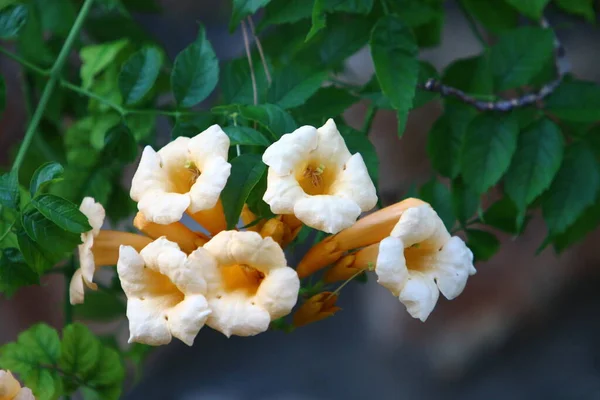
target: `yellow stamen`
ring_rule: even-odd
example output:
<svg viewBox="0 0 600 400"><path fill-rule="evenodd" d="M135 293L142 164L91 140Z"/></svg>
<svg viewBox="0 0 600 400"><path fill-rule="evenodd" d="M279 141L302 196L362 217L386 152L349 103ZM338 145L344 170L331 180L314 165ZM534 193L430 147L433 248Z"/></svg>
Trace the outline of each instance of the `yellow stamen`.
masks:
<svg viewBox="0 0 600 400"><path fill-rule="evenodd" d="M427 203L415 198L410 198L375 212L359 220L351 227L343 230L337 234L327 238L310 249L298 265L297 271L300 278L306 277L335 262L341 258L346 251L371 245L379 242L390 234L393 228L398 221L403 212L409 208L416 207Z"/></svg>
<svg viewBox="0 0 600 400"><path fill-rule="evenodd" d="M163 225L149 222L141 212L138 212L133 223L135 227L150 237L154 239L164 236L169 240L178 243L182 251L189 254L207 242L208 238L200 233L196 233L192 231L183 224L179 222L172 223L167 225Z"/></svg>
<svg viewBox="0 0 600 400"><path fill-rule="evenodd" d="M203 210L189 215L193 219L203 227L210 232L213 236L222 231L226 230L227 226L224 213L222 204L220 198L216 205L212 208L207 210Z"/></svg>

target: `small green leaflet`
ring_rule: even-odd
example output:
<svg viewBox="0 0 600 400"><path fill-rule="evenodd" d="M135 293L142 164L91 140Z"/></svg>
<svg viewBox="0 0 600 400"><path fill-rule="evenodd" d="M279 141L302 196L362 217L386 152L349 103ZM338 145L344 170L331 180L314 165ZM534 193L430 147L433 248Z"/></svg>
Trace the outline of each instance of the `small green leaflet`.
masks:
<svg viewBox="0 0 600 400"><path fill-rule="evenodd" d="M452 196L449 188L440 182L435 177L420 188L419 193L421 199L429 203L435 210L444 223L447 230L450 231L456 222L456 219L452 205Z"/></svg>
<svg viewBox="0 0 600 400"><path fill-rule="evenodd" d="M245 57L229 61L224 64L219 83L225 104L254 104L253 86L247 59ZM255 72L257 99L258 103L265 103L268 88L268 84L265 72L263 68L258 68ZM272 66L268 68L272 71Z"/></svg>
<svg viewBox="0 0 600 400"><path fill-rule="evenodd" d="M325 6L326 0L315 0L313 6L311 16L312 20L312 24L311 28L306 37L305 41L309 41L311 39L321 30L326 27L326 21Z"/></svg>
<svg viewBox="0 0 600 400"><path fill-rule="evenodd" d="M37 273L31 267L26 264L25 260L17 248L4 248L2 252L0 260L0 293L4 294L5 296L10 297L19 289L24 286L39 284L39 278Z"/></svg>
<svg viewBox="0 0 600 400"><path fill-rule="evenodd" d="M266 171L266 166L262 161L261 156L257 154L244 154L231 161L231 175L226 185L221 194L221 198L226 219L228 229L232 229L237 225L244 204L250 193Z"/></svg>
<svg viewBox="0 0 600 400"><path fill-rule="evenodd" d="M271 143L264 135L256 130L249 127L239 126L231 126L223 128L223 130L228 136L230 140L230 145L246 145L268 147Z"/></svg>
<svg viewBox="0 0 600 400"><path fill-rule="evenodd" d="M258 29L259 31L268 26L281 24L292 23L311 17L313 6L312 2L304 0L272 0L266 7L264 16L261 20Z"/></svg>
<svg viewBox="0 0 600 400"><path fill-rule="evenodd" d="M25 5L19 4L21 5L12 6L5 8L0 11L0 39L12 39L16 37L27 21L28 15L28 11Z"/></svg>
<svg viewBox="0 0 600 400"><path fill-rule="evenodd" d="M594 9L594 0L555 0L554 3L567 12L576 15L583 16L588 22L593 23L596 18L596 13Z"/></svg>
<svg viewBox="0 0 600 400"><path fill-rule="evenodd" d="M487 261L500 249L500 243L496 236L491 233L485 231L472 229L466 229L467 241L467 245L473 253L475 261Z"/></svg>
<svg viewBox="0 0 600 400"><path fill-rule="evenodd" d="M489 114L484 114L477 115L469 124L463 146L462 153L461 173L466 183L477 193L482 194L499 181L509 167L511 159L516 149L519 126L513 115Z"/></svg>
<svg viewBox="0 0 600 400"><path fill-rule="evenodd" d="M55 330L44 324L37 324L19 334L17 341L6 344L0 348L0 368L9 370L20 375L24 385L32 390L37 400L48 400L55 399L63 394L61 377L55 369L43 366L56 366L60 357L61 346L58 334Z"/></svg>
<svg viewBox="0 0 600 400"><path fill-rule="evenodd" d="M545 109L553 115L561 119L574 122L588 122L590 123L598 121L600 113L600 87L597 83L581 81L572 81L568 82L564 82L545 100Z"/></svg>
<svg viewBox="0 0 600 400"><path fill-rule="evenodd" d="M418 48L411 32L398 17L390 15L380 19L373 29L370 42L371 53L375 66L376 73L381 89L388 98L393 107L398 111L400 115L404 115L412 108L419 72L419 63L417 59Z"/></svg>
<svg viewBox="0 0 600 400"><path fill-rule="evenodd" d="M517 149L505 178L505 190L521 212L524 212L527 206L549 187L561 164L564 148L564 141L559 127L548 119L541 119L533 124L526 130L519 135Z"/></svg>
<svg viewBox="0 0 600 400"><path fill-rule="evenodd" d="M233 6L232 14L230 22L229 27L230 32L233 32L243 19L255 13L259 9L266 6L271 0L233 0Z"/></svg>
<svg viewBox="0 0 600 400"><path fill-rule="evenodd" d="M292 108L304 104L306 100L317 92L328 75L327 71L312 72L304 68L299 67L292 63L291 65L278 71L275 75L269 90L267 98L269 103L277 104L284 109Z"/></svg>
<svg viewBox="0 0 600 400"><path fill-rule="evenodd" d="M74 233L83 233L92 229L88 222L87 217L80 211L76 205L60 197L49 194L44 194L32 199L32 203L37 210L47 218L65 230Z"/></svg>
<svg viewBox="0 0 600 400"><path fill-rule="evenodd" d="M524 227L523 223L518 224L519 220L525 216L519 216L519 211L514 203L508 196L504 196L503 198L497 201L485 210L482 220L484 224L510 234L516 235L520 233Z"/></svg>
<svg viewBox="0 0 600 400"><path fill-rule="evenodd" d="M452 207L458 221L463 225L477 212L480 204L480 196L465 185L465 184L459 177L452 182Z"/></svg>
<svg viewBox="0 0 600 400"><path fill-rule="evenodd" d="M318 45L319 58L324 66L333 66L334 68L342 63L349 57L357 52L366 45L369 39L371 29L373 25L373 21L367 17L354 15L331 15L328 20L327 28Z"/></svg>
<svg viewBox="0 0 600 400"><path fill-rule="evenodd" d="M544 9L550 0L504 0L511 5L517 10L526 16L537 21L541 18Z"/></svg>
<svg viewBox="0 0 600 400"><path fill-rule="evenodd" d="M555 250L560 253L572 245L582 240L589 233L595 230L600 222L600 202L596 201L596 203L586 209L566 231L556 236L553 241Z"/></svg>
<svg viewBox="0 0 600 400"><path fill-rule="evenodd" d="M49 162L44 164L37 168L31 180L30 185L30 194L33 198L41 190L46 186L52 183L57 182L63 179L64 169L59 163L53 162Z"/></svg>
<svg viewBox="0 0 600 400"><path fill-rule="evenodd" d="M518 87L529 84L553 56L554 52L554 36L551 30L534 27L521 27L501 34L497 43L491 48L491 64L496 90L501 91ZM535 46L530 45L535 42Z"/></svg>
<svg viewBox="0 0 600 400"><path fill-rule="evenodd" d="M338 88L333 86L329 86L318 90L315 94L302 105L290 111L300 124L307 124L315 126L324 124L325 121L332 116L340 115L352 105L359 101L359 98L353 95L346 90Z"/></svg>
<svg viewBox="0 0 600 400"><path fill-rule="evenodd" d="M272 133L273 139L277 140L284 134L293 132L298 127L290 114L277 105L269 104L264 104L262 105L254 106L250 105L244 106L240 106L239 110L242 117L256 122Z"/></svg>
<svg viewBox="0 0 600 400"><path fill-rule="evenodd" d="M142 100L147 93L151 90L159 74L162 63L162 53L156 46L150 46L142 49L132 55L123 65L120 72L118 80L119 87L124 101L126 105L134 104Z"/></svg>
<svg viewBox="0 0 600 400"><path fill-rule="evenodd" d="M567 149L562 164L548 191L544 195L542 202L542 209L544 218L548 227L549 235L554 236L562 233L573 224L586 208L595 202L600 188L600 173L597 162L592 151L583 143L572 144Z"/></svg>
<svg viewBox="0 0 600 400"><path fill-rule="evenodd" d="M80 51L80 55L82 62L80 73L83 88L88 89L91 87L94 81L94 77L99 74L113 64L119 54L126 48L129 43L128 39L121 39L116 41L83 47Z"/></svg>
<svg viewBox="0 0 600 400"><path fill-rule="evenodd" d="M68 374L77 376L84 381L87 381L89 377L93 372L100 354L101 346L97 338L82 324L76 323L66 327L63 332L63 339L61 345L61 356L58 364L60 369Z"/></svg>
<svg viewBox="0 0 600 400"><path fill-rule="evenodd" d="M493 33L498 33L508 29L512 29L518 25L519 13L512 7L503 0L487 0L483 1L479 0L462 0L463 4L470 14L471 14L487 29ZM569 1L573 0L565 0Z"/></svg>
<svg viewBox="0 0 600 400"><path fill-rule="evenodd" d="M176 118L176 122L171 135L173 139L180 136L192 137L202 132L215 123L214 116L209 113L198 112L191 115L182 115Z"/></svg>
<svg viewBox="0 0 600 400"><path fill-rule="evenodd" d="M0 205L5 206L9 208L15 209L18 207L20 194L19 193L18 180L16 172L3 173L5 174L0 175Z"/></svg>
<svg viewBox="0 0 600 400"><path fill-rule="evenodd" d="M171 83L172 89L178 104L182 107L192 107L208 97L216 86L219 79L219 65L214 51L209 41L207 40L204 28L201 26L196 41L179 53L175 60L171 76Z"/></svg>
<svg viewBox="0 0 600 400"><path fill-rule="evenodd" d="M492 68L490 64L490 57L488 52L478 56L456 60L449 65L444 71L442 81L444 84L455 87L473 95L482 96L487 96L493 94L494 86L492 72ZM447 102L451 99L446 99Z"/></svg>

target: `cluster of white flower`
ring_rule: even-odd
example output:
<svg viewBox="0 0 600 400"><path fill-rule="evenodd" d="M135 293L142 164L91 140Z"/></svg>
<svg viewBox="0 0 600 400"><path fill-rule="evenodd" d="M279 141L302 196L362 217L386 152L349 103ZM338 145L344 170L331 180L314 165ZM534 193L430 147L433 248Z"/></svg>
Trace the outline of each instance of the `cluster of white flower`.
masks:
<svg viewBox="0 0 600 400"><path fill-rule="evenodd" d="M471 253L462 240L449 234L433 209L419 200L410 199L378 211L357 221L361 213L371 210L377 202L376 191L361 155L350 153L332 119L320 128L305 126L283 136L264 152L263 161L268 167L267 188L263 198L276 216L245 231L227 230L220 196L232 170L227 158L230 141L217 124L192 138L178 138L158 151L146 146L132 182L131 196L138 204L139 212L133 223L144 235L103 230L104 209L91 198L84 199L80 209L89 219L92 230L83 234L79 250L81 267L74 276L71 285L71 303L84 302L84 286L96 290L93 280L96 267L115 264L126 296L131 341L157 345L169 343L173 336L190 345L204 324L227 335L251 336L266 331L272 321L289 314L296 304L301 279L333 263L323 278L328 282L349 278L365 270L375 270L380 282L404 303L411 315L424 321L435 306L440 290L449 300L461 293L469 275L474 273ZM282 248L295 238L303 224L333 234L311 249L296 269L288 267ZM333 314L338 309L335 305L336 293L324 292L306 301L293 318L295 325L300 326ZM180 221L185 212L210 234L193 231ZM255 217L245 207L241 219Z"/></svg>

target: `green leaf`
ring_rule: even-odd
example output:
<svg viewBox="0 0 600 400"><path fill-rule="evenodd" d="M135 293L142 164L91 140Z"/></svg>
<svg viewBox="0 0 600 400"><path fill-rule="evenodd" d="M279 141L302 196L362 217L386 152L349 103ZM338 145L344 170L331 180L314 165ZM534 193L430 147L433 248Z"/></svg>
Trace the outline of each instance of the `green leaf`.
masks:
<svg viewBox="0 0 600 400"><path fill-rule="evenodd" d="M129 163L135 161L138 153L138 149L136 141L133 135L127 126L123 124L119 124L111 129L105 136L105 142L103 147L102 158L106 164L110 164L111 161L117 160L124 163Z"/></svg>
<svg viewBox="0 0 600 400"><path fill-rule="evenodd" d="M311 14L312 21L312 25L310 30L307 35L305 41L309 41L311 39L322 29L326 27L326 21L325 6L326 0L315 0L313 6Z"/></svg>
<svg viewBox="0 0 600 400"><path fill-rule="evenodd" d="M293 118L287 112L277 105L269 104L264 104L256 106L249 105L245 106L240 106L240 112L243 117L251 121L255 121L273 134L274 139L279 139L284 134L293 132L297 126Z"/></svg>
<svg viewBox="0 0 600 400"><path fill-rule="evenodd" d="M220 86L225 103L234 104L254 104L254 100L253 87L248 62L245 57L225 63L221 76ZM268 84L265 72L262 67L255 71L257 98L258 103L265 103L268 88Z"/></svg>
<svg viewBox="0 0 600 400"><path fill-rule="evenodd" d="M377 189L379 188L378 182L379 178L379 160L374 146L369 139L367 135L344 124L339 123L337 126L349 150L352 154L356 153L360 153L364 161L372 181Z"/></svg>
<svg viewBox="0 0 600 400"><path fill-rule="evenodd" d="M162 63L162 54L158 48L154 46L149 46L142 49L132 55L125 63L121 69L118 80L119 88L123 97L125 104L130 105L139 102L145 95L149 93L158 77Z"/></svg>
<svg viewBox="0 0 600 400"><path fill-rule="evenodd" d="M82 65L80 71L83 89L88 89L92 86L95 77L114 63L121 51L125 49L129 43L128 39L122 39L111 42L86 46L81 49L80 53L80 57L82 61Z"/></svg>
<svg viewBox="0 0 600 400"><path fill-rule="evenodd" d="M35 172L31 180L30 187L30 193L33 198L38 193L46 186L52 183L57 182L63 179L64 169L59 163L55 162L47 162L38 167Z"/></svg>
<svg viewBox="0 0 600 400"><path fill-rule="evenodd" d="M290 66L278 71L275 75L267 97L269 103L277 104L284 109L292 108L305 103L307 99L317 92L328 75L328 71L312 72L295 64L291 64Z"/></svg>
<svg viewBox="0 0 600 400"><path fill-rule="evenodd" d="M496 236L488 232L480 230L468 229L466 230L467 240L468 238L467 245L473 253L475 261L487 261L500 249L500 243Z"/></svg>
<svg viewBox="0 0 600 400"><path fill-rule="evenodd" d="M519 211L513 201L509 197L505 196L490 206L485 212L483 216L483 221L485 224L510 234L517 234L521 233L523 226L519 226L518 220L523 218L519 215Z"/></svg>
<svg viewBox="0 0 600 400"><path fill-rule="evenodd" d="M568 146L562 164L553 182L542 200L542 211L551 236L560 234L567 230L587 208L595 202L600 188L600 174L597 162L592 151L583 143Z"/></svg>
<svg viewBox="0 0 600 400"><path fill-rule="evenodd" d="M321 43L318 46L319 57L323 65L330 66L336 66L357 52L367 44L372 26L372 20L368 18L360 16L344 15L334 15L329 18L327 29L323 32Z"/></svg>
<svg viewBox="0 0 600 400"><path fill-rule="evenodd" d="M5 109L6 105L6 86L4 78L0 75L0 117L1 117Z"/></svg>
<svg viewBox="0 0 600 400"><path fill-rule="evenodd" d="M250 15L253 15L259 9L266 6L271 0L233 0L233 7L232 14L230 22L229 27L230 32L233 32L243 19Z"/></svg>
<svg viewBox="0 0 600 400"><path fill-rule="evenodd" d="M232 229L237 225L244 204L250 193L266 171L266 166L262 161L261 156L256 154L244 154L231 161L231 175L226 185L221 194L221 198L226 219L228 229Z"/></svg>
<svg viewBox="0 0 600 400"><path fill-rule="evenodd" d="M37 324L19 334L17 342L8 343L0 348L0 368L9 370L19 375L24 385L32 390L37 400L48 400L58 398L62 393L62 382L59 373L51 367L57 364L60 355L61 347L60 340L56 331L47 325L43 324Z"/></svg>
<svg viewBox="0 0 600 400"><path fill-rule="evenodd" d="M441 81L445 84L462 90L474 96L488 96L492 94L494 90L494 86L492 72L492 67L490 63L490 57L486 52L482 55L463 59L459 59L451 63L445 70Z"/></svg>
<svg viewBox="0 0 600 400"><path fill-rule="evenodd" d="M11 39L17 37L20 31L26 23L28 15L28 11L26 5L18 5L5 8L0 11L0 39Z"/></svg>
<svg viewBox="0 0 600 400"><path fill-rule="evenodd" d="M369 14L374 4L374 0L325 0L325 9L329 12L343 12L363 14Z"/></svg>
<svg viewBox="0 0 600 400"><path fill-rule="evenodd" d="M419 63L419 69L418 84L424 84L428 80L433 78L434 79L439 80L439 75L435 67L431 64L427 62L421 61ZM426 91L422 89L417 89L415 96L413 100L413 108L419 108L440 96L439 94Z"/></svg>
<svg viewBox="0 0 600 400"><path fill-rule="evenodd" d="M505 177L505 190L521 212L525 210L527 206L549 187L561 164L564 148L564 142L559 127L548 119L540 119L519 135L517 148L508 171Z"/></svg>
<svg viewBox="0 0 600 400"><path fill-rule="evenodd" d="M6 207L0 206L0 239L0 249L11 248L9 247L18 248L18 243L16 235L13 229L16 224L17 224L20 217L19 213L15 210Z"/></svg>
<svg viewBox="0 0 600 400"><path fill-rule="evenodd" d="M42 0L38 0L37 3L39 7L43 7L43 11L40 14L41 23L44 31L49 31L58 36L65 37L68 35L70 29L74 24L76 16L76 7L70 0L54 0L50 2Z"/></svg>
<svg viewBox="0 0 600 400"><path fill-rule="evenodd" d="M16 291L22 287L30 285L39 284L39 278L36 272L26 264L25 260L17 248L6 248L2 250L2 256L0 259L0 292L7 297L11 297Z"/></svg>
<svg viewBox="0 0 600 400"><path fill-rule="evenodd" d="M191 137L195 136L214 124L214 117L212 114L199 112L192 115L184 115L177 117L176 123L171 135L173 139L180 136Z"/></svg>
<svg viewBox="0 0 600 400"><path fill-rule="evenodd" d="M473 215L477 212L480 202L480 196L474 192L460 179L455 179L452 183L452 205L454 213L461 224L462 225L466 224Z"/></svg>
<svg viewBox="0 0 600 400"><path fill-rule="evenodd" d="M79 323L68 325L63 331L63 335L61 347L61 356L58 365L67 374L76 376L85 382L90 374L94 369L98 361L101 350L101 345L97 338L91 333L87 327Z"/></svg>
<svg viewBox="0 0 600 400"><path fill-rule="evenodd" d="M515 28L518 23L519 15L517 11L503 0L463 0L462 2L465 7L485 28L491 32L496 33Z"/></svg>
<svg viewBox="0 0 600 400"><path fill-rule="evenodd" d="M37 210L32 207L22 215L22 224L24 229L27 234L39 247L42 251L45 258L52 263L58 261L65 253L70 252L81 243L80 235L75 233L64 230ZM87 223L87 219L84 215L82 222ZM27 256L22 248L22 250L27 260ZM74 208L81 214L80 210ZM19 243L21 246L21 241L19 238ZM41 195L44 196L53 196L51 195Z"/></svg>
<svg viewBox="0 0 600 400"><path fill-rule="evenodd" d="M40 277L42 275L47 271L52 268L53 264L61 258L61 255L57 255L46 252L31 239L24 229L18 231L17 236L19 247L26 262Z"/></svg>
<svg viewBox="0 0 600 400"><path fill-rule="evenodd" d="M266 26L290 23L294 23L303 19L311 18L313 7L313 3L305 0L273 0L266 6L264 16L261 21L258 28L260 30Z"/></svg>
<svg viewBox="0 0 600 400"><path fill-rule="evenodd" d="M560 8L569 13L576 15L582 16L589 22L593 23L596 18L596 14L594 8L594 0L553 0Z"/></svg>
<svg viewBox="0 0 600 400"><path fill-rule="evenodd" d="M578 81L573 81L569 82L564 82L545 100L545 110L557 117L568 121L579 122L597 122L600 118L600 85L592 82Z"/></svg>
<svg viewBox="0 0 600 400"><path fill-rule="evenodd" d="M532 80L543 68L548 60L552 59L554 52L554 36L551 30L534 27L522 27L501 34L497 43L491 48L491 62L496 90L501 91L518 87L529 84ZM530 45L535 42L535 46Z"/></svg>
<svg viewBox="0 0 600 400"><path fill-rule="evenodd" d="M133 135L136 142L146 141L150 140L152 133L154 133L156 125L156 119L157 119L155 115L134 114L130 114L125 117L125 122L127 126Z"/></svg>
<svg viewBox="0 0 600 400"><path fill-rule="evenodd" d="M509 167L511 159L516 150L519 127L517 122L512 115L492 114L480 114L473 119L468 127L462 151L461 173L467 185L471 187L475 192L481 194L497 183Z"/></svg>
<svg viewBox="0 0 600 400"><path fill-rule="evenodd" d="M206 38L205 30L201 26L196 41L179 53L175 60L171 76L171 83L172 89L178 104L182 107L192 107L208 97L216 86L219 79L219 65L214 51L210 43Z"/></svg>
<svg viewBox="0 0 600 400"><path fill-rule="evenodd" d="M82 390L85 399L112 400L117 400L121 398L122 387L125 376L125 370L119 353L115 350L107 346L102 346L96 365L89 375Z"/></svg>
<svg viewBox="0 0 600 400"><path fill-rule="evenodd" d="M249 127L237 126L231 126L223 128L223 130L228 136L230 140L230 145L244 145L259 146L268 147L271 143L264 135L256 130Z"/></svg>
<svg viewBox="0 0 600 400"><path fill-rule="evenodd" d="M535 20L539 20L542 16L543 11L546 6L550 0L504 0L511 5L517 10L526 16L530 18Z"/></svg>
<svg viewBox="0 0 600 400"><path fill-rule="evenodd" d="M428 135L427 151L433 168L443 176L451 178L456 178L460 172L462 148L467 129L476 112L468 106L462 105L448 104L447 109L443 116L437 119Z"/></svg>
<svg viewBox="0 0 600 400"><path fill-rule="evenodd" d="M20 196L18 184L18 178L16 172L11 172L0 175L0 205L10 208L15 209L19 206L19 197Z"/></svg>
<svg viewBox="0 0 600 400"><path fill-rule="evenodd" d="M123 188L120 182L114 182L112 190L105 208L106 210L106 215L114 225L122 220L129 217L137 212L137 204L130 198L128 189ZM87 295L86 297L86 305L87 303Z"/></svg>
<svg viewBox="0 0 600 400"><path fill-rule="evenodd" d="M375 66L376 73L380 86L394 108L401 113L406 113L412 108L419 72L419 63L417 59L418 48L411 32L398 17L389 15L380 19L373 29L370 42L371 53Z"/></svg>
<svg viewBox="0 0 600 400"><path fill-rule="evenodd" d="M118 297L116 293L109 293L105 291L91 291L85 294L85 302L86 303L74 306L74 313L78 318L86 320L103 321L111 321L115 319L124 317L126 312L126 303Z"/></svg>
<svg viewBox="0 0 600 400"><path fill-rule="evenodd" d="M359 99L347 91L333 86L320 89L302 105L292 110L293 115L299 122L314 125L322 125L329 117L340 115L352 105L359 101Z"/></svg>
<svg viewBox="0 0 600 400"><path fill-rule="evenodd" d="M110 112L104 114L92 116L94 123L89 134L89 138L91 146L96 150L102 150L106 143L107 133L114 127L118 126L122 120L121 116L117 113L111 110Z"/></svg>
<svg viewBox="0 0 600 400"><path fill-rule="evenodd" d="M420 188L419 195L421 199L427 202L432 206L444 223L447 230L451 230L455 223L456 219L452 205L452 196L450 191L447 187L436 179L434 178Z"/></svg>
<svg viewBox="0 0 600 400"><path fill-rule="evenodd" d="M597 228L600 223L600 202L596 202L596 203L587 208L577 219L573 224L562 233L555 237L553 243L557 252L561 252L585 238L587 234L597 229Z"/></svg>
<svg viewBox="0 0 600 400"><path fill-rule="evenodd" d="M83 233L92 229L88 222L87 217L80 211L76 205L60 197L49 194L44 194L32 199L32 203L37 210L43 215L63 229L73 233Z"/></svg>

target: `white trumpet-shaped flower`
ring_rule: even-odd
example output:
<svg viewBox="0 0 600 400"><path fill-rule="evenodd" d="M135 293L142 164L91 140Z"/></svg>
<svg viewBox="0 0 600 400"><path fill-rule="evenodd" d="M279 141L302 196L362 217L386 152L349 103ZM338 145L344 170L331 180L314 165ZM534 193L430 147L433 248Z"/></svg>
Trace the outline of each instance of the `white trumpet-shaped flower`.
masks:
<svg viewBox="0 0 600 400"><path fill-rule="evenodd" d="M173 336L190 346L211 313L204 295L207 286L202 274L203 267L206 262L205 252L201 247L187 256L177 244L162 237L145 246L139 254L132 246L121 246L117 268L122 287L127 297L127 317L129 321L130 337L129 341L153 345L169 344Z"/></svg>
<svg viewBox="0 0 600 400"><path fill-rule="evenodd" d="M424 322L436 305L440 291L448 300L457 297L463 290L469 276L476 273L473 263L473 254L459 237L451 237L438 215L428 204L407 209L402 215L389 236L380 242L375 271L378 276L378 283L390 290L406 307L410 315Z"/></svg>
<svg viewBox="0 0 600 400"><path fill-rule="evenodd" d="M70 298L71 304L78 304L83 303L84 297L84 284L91 289L96 290L97 286L93 281L96 266L92 249L95 239L99 234L105 218L105 211L102 205L90 197L85 197L82 202L79 209L87 217L92 230L81 234L81 238L82 244L78 245L78 250L80 266L76 271L70 283Z"/></svg>
<svg viewBox="0 0 600 400"><path fill-rule="evenodd" d="M299 279L294 269L288 267L282 248L269 237L263 238L255 232L222 231L202 247L207 260L204 264L204 274L207 284L206 294L211 312L206 325L227 335L250 336L266 331L271 321L289 314L296 303L299 289Z"/></svg>
<svg viewBox="0 0 600 400"><path fill-rule="evenodd" d="M335 233L352 225L361 213L372 209L377 201L376 191L361 155L357 153L352 156L333 120L329 119L324 126L317 129L310 126L303 126L291 133L284 135L267 149L263 156L263 162L269 166L267 189L263 198L271 207L271 211L277 214L293 214L308 226L330 233Z"/></svg>
<svg viewBox="0 0 600 400"><path fill-rule="evenodd" d="M165 146L157 152L148 146L144 150L137 170L133 178L130 194L132 199L138 202L138 208L144 215L148 221L161 224L169 224L180 220L186 210L193 213L214 208L230 174L231 165L227 161L230 142L228 137L218 125L214 125L192 138L180 137Z"/></svg>

